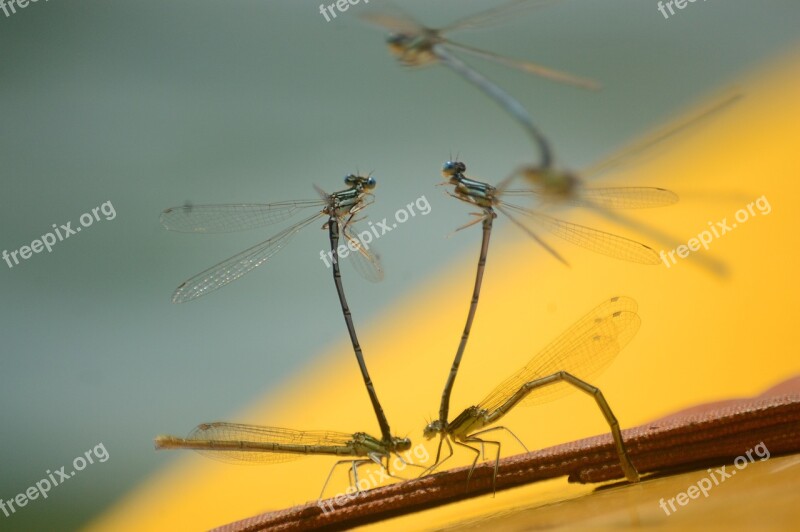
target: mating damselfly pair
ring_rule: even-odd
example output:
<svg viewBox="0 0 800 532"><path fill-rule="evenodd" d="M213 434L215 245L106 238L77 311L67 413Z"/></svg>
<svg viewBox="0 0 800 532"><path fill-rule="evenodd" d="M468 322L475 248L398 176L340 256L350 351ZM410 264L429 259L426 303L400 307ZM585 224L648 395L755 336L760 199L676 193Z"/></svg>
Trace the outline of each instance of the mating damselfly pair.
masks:
<svg viewBox="0 0 800 532"><path fill-rule="evenodd" d="M160 436L155 441L159 449L192 449L235 461L271 463L287 461L311 454L348 457L336 462L323 485L322 496L335 468L344 462L350 465L354 482L358 482L358 468L365 464L378 463L392 476L389 458L411 448L411 439L392 436L387 419L370 378L343 288L337 254L340 236L356 247L358 264L371 266L359 272L382 272L378 259L353 236L353 225L371 202L376 183L375 178L350 175L344 179L349 188L330 194L321 193L321 200L286 201L270 204L197 205L168 208L162 214L161 222L166 228L183 232L208 233L250 229L283 221L302 211L314 209L314 213L268 239L196 275L179 286L173 297L174 302L188 301L209 293L264 264L289 242L298 231L317 220L328 217L323 227L328 229L333 263L333 277L353 349L381 430L380 439L361 432L302 431L275 427L222 422L200 424L188 437ZM487 223L495 217L492 207L501 205L491 188L464 176L465 164L448 161L444 170L457 198L484 208L484 228L492 229ZM497 412L484 414L471 410L449 424L445 408L439 422L425 428L425 437L439 432L445 441L468 446L469 442L481 441L471 428L476 424L489 425L499 418ZM485 231L475 297L470 310L470 321L474 316L480 282L488 248L488 231ZM631 481L638 478L619 439L618 443L625 473ZM588 385L581 379L579 370L575 376L556 376L585 390ZM457 367L456 363L449 377L443 404L448 402ZM618 428L607 404L601 405L618 439ZM560 364L571 357L569 352L558 352L554 362ZM466 415L476 416L466 427L457 421ZM564 227L580 227L563 220L547 217ZM593 341L602 327L600 320L588 338ZM436 463L424 472L431 472L440 462L438 452ZM609 318L608 312L597 310L601 318ZM626 333L612 331L605 333L615 337ZM377 281L380 277L374 274L366 278ZM584 342L587 338L579 337L573 342ZM595 349L607 349L600 342ZM462 340L466 344L468 329ZM632 246L644 246L630 241ZM583 354L592 360L593 354Z"/></svg>
<svg viewBox="0 0 800 532"><path fill-rule="evenodd" d="M500 442L485 437L489 432L506 430L526 449L524 445L507 427L495 425L517 405L538 403L558 396L553 385L563 383L592 395L610 427L622 474L633 483L640 477L627 451L618 422L603 394L588 381L598 375L630 341L640 326L636 303L629 297L613 297L598 306L475 405L450 420L450 398L474 322L487 261L491 232L499 212L562 263L568 263L558 250L541 236L540 230L578 246L620 260L647 265L660 264L658 254L648 245L613 233L569 221L546 212L551 205L577 206L599 213L613 221L667 240L671 238L621 216L617 210L662 207L677 203L678 195L661 187L593 187L587 184L592 172L602 172L646 150L698 120L697 116L641 142L585 172L571 172L558 166L552 148L519 101L454 55L461 52L583 88L599 88L594 82L520 60L512 59L448 40L444 33L476 27L513 12L517 8L546 3L518 0L438 30L425 27L402 13L369 13L364 19L392 32L388 39L390 49L404 66L420 66L441 62L488 95L522 125L540 153L537 165L522 165L494 186L467 176L463 161L447 161L441 169L451 196L480 210L462 229L480 222L483 232L476 275L466 323L441 396L439 417L423 428L424 439L440 438L436 460L420 474L430 474L453 454L453 445L474 451L473 470L486 445L496 445L495 477L500 458ZM334 282L350 340L381 432L379 438L364 432L307 431L249 424L221 422L200 424L188 437L161 436L156 439L157 449L192 449L224 459L252 463L277 463L312 455L327 455L339 458L327 475L321 497L338 465L347 464L357 487L360 468L374 462L392 476L389 459L411 448L410 438L393 436L370 376L345 294L339 264L340 240L350 248L349 260L363 278L379 282L385 275L378 256L359 241L357 227L372 202L377 183L371 176L347 175L345 189L329 194L317 189L320 198L260 204L189 205L167 209L160 220L167 229L184 232L219 233L258 228L278 223L304 212L314 211L270 238L198 274L181 284L172 296L175 303L189 301L209 293L268 262L304 228L324 219L323 228L328 230ZM720 266L709 259L704 265L713 270ZM722 107L718 105L699 115L699 119ZM442 447L446 442L450 454L442 458Z"/></svg>

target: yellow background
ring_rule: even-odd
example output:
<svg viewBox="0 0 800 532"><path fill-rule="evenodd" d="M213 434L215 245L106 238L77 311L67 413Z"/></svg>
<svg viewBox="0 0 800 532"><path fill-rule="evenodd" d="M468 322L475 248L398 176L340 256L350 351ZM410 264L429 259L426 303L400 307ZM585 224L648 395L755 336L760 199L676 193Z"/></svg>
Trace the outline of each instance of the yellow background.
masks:
<svg viewBox="0 0 800 532"><path fill-rule="evenodd" d="M669 187L683 198L677 206L630 213L685 242L707 228L707 221L732 220L736 211L764 194L773 209L769 215L757 215L711 244L710 255L726 262L732 274L726 279L716 278L686 259L671 268L638 266L603 257L548 238L573 265L565 269L509 223L496 224L477 318L452 398L452 416L481 398L564 329L603 300L618 293L638 300L643 324L639 334L596 383L603 390L624 429L696 403L752 395L799 372L796 343L798 299L797 267L800 118L798 62L794 59L768 71L755 73L741 87L747 97L728 111L670 144L658 157L603 178L603 186L632 184ZM458 257L389 312L367 321L355 317L370 371L394 432L420 442L424 422L437 414L440 394L461 332L471 291L480 233L476 226L453 237L474 239L474 252ZM155 475L89 527L93 530L198 530L315 499L333 460L317 456L282 465L258 466L230 465L187 453L174 465ZM235 420L310 430L364 431L379 435L349 344L342 341L321 354L280 389L273 389ZM579 393L549 405L513 412L504 421L533 449L608 431L594 402ZM555 500L592 489L558 480L464 502L381 523L389 529L429 528L517 506ZM578 210L566 214L573 221L633 237L637 236ZM348 486L343 472L329 488L334 493ZM502 176L472 176L492 182ZM454 218L453 228L464 222Z"/></svg>

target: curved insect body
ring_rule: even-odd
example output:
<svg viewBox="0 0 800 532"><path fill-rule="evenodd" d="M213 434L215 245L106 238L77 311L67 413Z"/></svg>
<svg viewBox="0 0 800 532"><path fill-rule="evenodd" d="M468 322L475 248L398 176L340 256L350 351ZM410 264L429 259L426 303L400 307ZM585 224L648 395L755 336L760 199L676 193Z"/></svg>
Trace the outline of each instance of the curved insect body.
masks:
<svg viewBox="0 0 800 532"><path fill-rule="evenodd" d="M472 297L465 326L442 393L438 419L427 426L424 432L426 439L437 433L450 435L458 446L472 440L481 427L493 423L503 411L500 404L493 409L477 406L465 411L454 420L449 422L450 398L475 317L487 259L490 236L497 210L506 216L561 262L567 262L526 224L510 213L520 214L563 239L596 252L620 259L643 264L659 264L659 258L655 251L641 243L608 233L572 223L506 202L502 197L504 189L466 176L466 165L459 161L447 161L442 167L442 175L454 189L451 195L464 202L481 208L481 213L476 213L475 219L461 227L458 231L482 221L483 235Z"/></svg>
<svg viewBox="0 0 800 532"><path fill-rule="evenodd" d="M328 229L331 248L333 278L354 352L383 437L379 440L360 432L349 440L340 435L328 438L315 433L303 433L288 430L222 423L200 425L188 439L169 437L157 439L158 448L192 448L219 451L259 451L284 455L306 451L314 454L341 454L359 456L371 453L387 457L393 452L410 448L410 440L394 438L369 375L343 288L337 252L340 233L359 252L352 254L356 268L367 280L379 281L383 273L378 258L358 241L352 233L355 216L373 201L371 192L376 186L376 179L351 174L345 177L346 189L329 194L315 187L321 199L281 202L270 204L214 205L174 207L163 211L161 221L167 229L196 232L223 232L258 227L284 220L305 208L316 209L315 213L279 233L273 237L214 266L181 284L172 298L177 303L194 299L219 288L263 264L287 244L296 233L319 218L328 217L324 227ZM238 455L239 458L256 455Z"/></svg>
<svg viewBox="0 0 800 532"><path fill-rule="evenodd" d="M563 387L554 389L550 385L562 382L593 396L610 427L622 470L629 481L636 482L639 476L627 453L617 420L600 390L586 381L608 367L617 355L630 341L638 330L640 324L635 301L626 297L615 297L603 303L581 319L539 353L524 367L503 382L478 404L468 407L450 422L440 419L430 423L423 429L423 436L429 440L439 435L440 439L435 462L428 471L432 471L454 454L451 442L475 453L468 480L480 456L482 447L487 444L497 446L494 477L497 475L501 446L500 442L479 437L490 432L502 430L507 431L524 447L521 441L508 428L501 426L492 427L515 406L525 404L539 404L553 399L572 389ZM441 452L444 442L448 446L449 454L441 460Z"/></svg>
<svg viewBox="0 0 800 532"><path fill-rule="evenodd" d="M472 29L484 26L501 17L510 15L518 8L527 9L533 5L547 3L518 0L466 18L440 29L425 27L408 15L398 10L366 13L360 17L367 22L390 32L386 42L390 51L401 64L408 67L419 67L435 64L445 65L497 103L523 127L539 151L542 166L549 167L553 159L548 141L535 125L531 116L520 102L498 85L460 59L454 52L466 54L555 81L586 89L598 89L599 85L593 81L526 61L511 58L455 42L446 37L447 33L464 29Z"/></svg>

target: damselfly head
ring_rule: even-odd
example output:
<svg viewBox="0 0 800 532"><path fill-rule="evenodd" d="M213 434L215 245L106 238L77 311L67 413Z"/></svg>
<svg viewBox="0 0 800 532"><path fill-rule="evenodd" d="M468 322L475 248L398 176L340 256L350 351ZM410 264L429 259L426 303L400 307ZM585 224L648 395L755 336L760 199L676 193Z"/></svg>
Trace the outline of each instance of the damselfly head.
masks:
<svg viewBox="0 0 800 532"><path fill-rule="evenodd" d="M398 33L389 35L386 41L391 53L395 55L402 56L408 49L411 45L413 38L406 34Z"/></svg>
<svg viewBox="0 0 800 532"><path fill-rule="evenodd" d="M425 30L422 34L416 34L398 33L390 35L387 39L387 44L391 54L400 62L404 65L410 67L419 67L437 63L437 58L433 51L432 46L437 42L435 34Z"/></svg>
<svg viewBox="0 0 800 532"><path fill-rule="evenodd" d="M465 172L466 170L466 166L464 163L456 161L448 161L443 165L441 173L445 178L449 179Z"/></svg>
<svg viewBox="0 0 800 532"><path fill-rule="evenodd" d="M344 183L349 186L354 188L359 186L366 190L373 190L376 186L376 181L372 176L365 177L352 174L345 176Z"/></svg>
<svg viewBox="0 0 800 532"><path fill-rule="evenodd" d="M392 438L393 450L396 452L408 450L411 448L412 444L410 438L399 438L396 437Z"/></svg>
<svg viewBox="0 0 800 532"><path fill-rule="evenodd" d="M430 440L438 434L442 432L442 425L441 420L437 419L427 424L423 431L423 435L426 440Z"/></svg>

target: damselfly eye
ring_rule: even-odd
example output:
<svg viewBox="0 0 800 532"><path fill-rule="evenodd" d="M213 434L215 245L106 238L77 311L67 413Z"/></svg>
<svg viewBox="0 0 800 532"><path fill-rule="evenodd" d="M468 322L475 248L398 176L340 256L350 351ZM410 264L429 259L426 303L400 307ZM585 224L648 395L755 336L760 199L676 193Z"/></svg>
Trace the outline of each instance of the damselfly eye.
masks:
<svg viewBox="0 0 800 532"><path fill-rule="evenodd" d="M443 165L442 172L443 176L447 177L451 177L457 174L462 173L466 171L466 167L464 163L456 161L448 161Z"/></svg>
<svg viewBox="0 0 800 532"><path fill-rule="evenodd" d="M345 184L350 185L355 185L358 181L358 177L354 175L351 174L346 176L345 175L344 180Z"/></svg>
<svg viewBox="0 0 800 532"><path fill-rule="evenodd" d="M372 177L370 177L366 179L364 183L364 187L367 189L374 189L376 186L376 180Z"/></svg>
<svg viewBox="0 0 800 532"><path fill-rule="evenodd" d="M407 35L401 34L393 34L388 37L386 41L388 45L393 46L403 46L407 43L409 39Z"/></svg>

